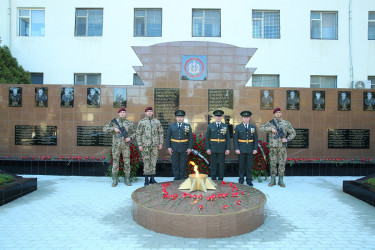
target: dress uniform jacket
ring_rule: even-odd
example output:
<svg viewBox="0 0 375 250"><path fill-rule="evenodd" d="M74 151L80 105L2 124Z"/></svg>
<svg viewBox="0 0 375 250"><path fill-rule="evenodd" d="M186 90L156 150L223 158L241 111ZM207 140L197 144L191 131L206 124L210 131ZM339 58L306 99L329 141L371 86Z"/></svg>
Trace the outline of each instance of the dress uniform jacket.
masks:
<svg viewBox="0 0 375 250"><path fill-rule="evenodd" d="M192 149L193 145L193 137L192 130L190 125L186 123L181 123L181 127L180 130L177 121L176 123L170 124L167 131L166 140L166 148L171 148L175 152L186 152L187 148Z"/></svg>
<svg viewBox="0 0 375 250"><path fill-rule="evenodd" d="M258 146L258 138L257 133L256 126L252 124L248 124L248 128L247 131L244 125L245 124L240 124L236 126L235 131L233 137L234 149L236 150L240 150L241 153L248 153L252 154L253 150L257 150Z"/></svg>
<svg viewBox="0 0 375 250"><path fill-rule="evenodd" d="M226 150L230 150L230 136L228 127L226 124L220 123L220 128L218 129L216 121L212 123L207 126L206 139L206 148L207 150L211 150L212 153L225 153Z"/></svg>

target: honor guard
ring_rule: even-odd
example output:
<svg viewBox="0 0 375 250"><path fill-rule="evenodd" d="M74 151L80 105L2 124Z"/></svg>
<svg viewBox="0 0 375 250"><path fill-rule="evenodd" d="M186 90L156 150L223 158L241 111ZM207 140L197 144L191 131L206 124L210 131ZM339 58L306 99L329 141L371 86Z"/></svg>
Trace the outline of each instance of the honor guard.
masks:
<svg viewBox="0 0 375 250"><path fill-rule="evenodd" d="M176 118L176 122L169 125L167 132L166 139L166 147L168 152L171 156L174 180L185 180L186 167L187 155L191 152L193 145L193 135L192 130L190 125L184 122L185 111L181 110L177 110L175 113Z"/></svg>
<svg viewBox="0 0 375 250"><path fill-rule="evenodd" d="M244 177L246 172L246 182L249 186L253 186L252 181L252 175L253 155L257 153L258 143L258 138L256 125L250 124L250 118L252 114L250 111L244 111L240 113L242 117L242 123L236 126L233 137L234 148L235 152L238 156L239 164L239 183L242 184L244 183Z"/></svg>
<svg viewBox="0 0 375 250"><path fill-rule="evenodd" d="M212 180L216 180L217 176L219 180L223 180L224 176L225 164L225 155L230 155L230 137L229 130L227 125L221 122L223 117L224 112L221 110L217 110L213 112L216 121L208 125L206 135L206 146L207 154L210 155L210 173Z"/></svg>

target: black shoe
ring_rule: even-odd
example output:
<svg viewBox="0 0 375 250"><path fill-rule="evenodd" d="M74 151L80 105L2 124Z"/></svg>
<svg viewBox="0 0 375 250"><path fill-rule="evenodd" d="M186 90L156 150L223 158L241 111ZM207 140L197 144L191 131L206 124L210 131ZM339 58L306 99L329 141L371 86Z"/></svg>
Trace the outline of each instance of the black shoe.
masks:
<svg viewBox="0 0 375 250"><path fill-rule="evenodd" d="M211 177L212 180L216 180L216 177Z"/></svg>
<svg viewBox="0 0 375 250"><path fill-rule="evenodd" d="M252 182L250 182L246 184L250 185L248 186L253 186Z"/></svg>
<svg viewBox="0 0 375 250"><path fill-rule="evenodd" d="M157 183L155 180L153 175L151 175L150 178L150 184L154 184Z"/></svg>
<svg viewBox="0 0 375 250"><path fill-rule="evenodd" d="M146 186L150 184L149 181L148 176L145 176L145 181L144 186Z"/></svg>
<svg viewBox="0 0 375 250"><path fill-rule="evenodd" d="M244 180L243 179L239 179L239 183L242 184L244 183Z"/></svg>

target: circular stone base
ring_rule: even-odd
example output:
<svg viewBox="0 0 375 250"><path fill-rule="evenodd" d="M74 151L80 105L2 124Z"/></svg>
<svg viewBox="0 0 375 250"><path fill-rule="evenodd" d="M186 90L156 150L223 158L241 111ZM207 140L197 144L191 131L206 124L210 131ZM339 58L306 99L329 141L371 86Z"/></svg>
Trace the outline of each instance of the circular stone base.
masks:
<svg viewBox="0 0 375 250"><path fill-rule="evenodd" d="M224 184L220 181L214 181L217 185L215 190L207 190L207 192L197 191L188 193L189 190L180 190L178 189L182 181L171 181L173 182L160 183L147 186L135 190L132 194L133 205L132 210L132 217L139 225L156 232L170 235L191 238L219 238L235 236L247 233L253 231L264 223L264 206L266 202L266 196L260 191L252 187L236 183L226 183ZM214 201L207 200L215 195Z"/></svg>

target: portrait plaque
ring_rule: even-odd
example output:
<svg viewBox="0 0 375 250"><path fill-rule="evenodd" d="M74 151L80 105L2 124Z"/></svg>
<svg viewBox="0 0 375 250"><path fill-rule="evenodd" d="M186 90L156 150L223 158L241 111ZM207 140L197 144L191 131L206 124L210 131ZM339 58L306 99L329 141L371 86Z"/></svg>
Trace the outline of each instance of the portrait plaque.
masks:
<svg viewBox="0 0 375 250"><path fill-rule="evenodd" d="M206 80L207 78L207 56L203 55L182 55L181 62L181 79L184 80Z"/></svg>
<svg viewBox="0 0 375 250"><path fill-rule="evenodd" d="M341 111L350 111L351 109L351 91L338 91L338 110Z"/></svg>
<svg viewBox="0 0 375 250"><path fill-rule="evenodd" d="M300 91L298 90L287 90L287 110L299 110L300 108Z"/></svg>
<svg viewBox="0 0 375 250"><path fill-rule="evenodd" d="M375 92L365 91L363 93L363 110L366 111L374 111L375 109Z"/></svg>
<svg viewBox="0 0 375 250"><path fill-rule="evenodd" d="M22 87L9 87L9 107L22 107Z"/></svg>
<svg viewBox="0 0 375 250"><path fill-rule="evenodd" d="M233 104L233 89L208 89L208 124L215 121L213 114L214 110L220 110L224 111L223 119L222 121L223 123L227 124L229 131L231 137L233 137L233 119L234 115Z"/></svg>
<svg viewBox="0 0 375 250"><path fill-rule="evenodd" d="M312 94L312 110L318 111L322 111L325 110L325 91L313 91Z"/></svg>
<svg viewBox="0 0 375 250"><path fill-rule="evenodd" d="M288 148L309 148L309 129L295 129L296 133L296 135L294 139L289 142L288 143Z"/></svg>
<svg viewBox="0 0 375 250"><path fill-rule="evenodd" d="M74 105L74 88L72 87L62 87L61 90L61 107L72 108Z"/></svg>
<svg viewBox="0 0 375 250"><path fill-rule="evenodd" d="M114 88L113 101L113 107L115 108L119 108L123 107L126 108L127 93L127 89L125 88Z"/></svg>
<svg viewBox="0 0 375 250"><path fill-rule="evenodd" d="M370 130L368 129L329 129L328 132L328 148L332 148L341 149L339 148L348 149L369 149L370 147Z"/></svg>
<svg viewBox="0 0 375 250"><path fill-rule="evenodd" d="M104 133L103 130L103 126L77 126L77 146L111 146L112 144L112 135L109 133Z"/></svg>
<svg viewBox="0 0 375 250"><path fill-rule="evenodd" d="M87 104L88 108L100 108L100 88L87 88Z"/></svg>
<svg viewBox="0 0 375 250"><path fill-rule="evenodd" d="M35 88L35 107L48 107L48 88Z"/></svg>
<svg viewBox="0 0 375 250"><path fill-rule="evenodd" d="M261 90L260 93L260 109L263 110L273 110L274 106L274 91L272 90Z"/></svg>
<svg viewBox="0 0 375 250"><path fill-rule="evenodd" d="M179 109L179 88L155 88L154 93L154 104L155 108L154 115L161 123L164 130L164 135L165 137L169 124L176 122L175 115L175 111Z"/></svg>
<svg viewBox="0 0 375 250"><path fill-rule="evenodd" d="M57 145L57 126L43 126L23 125L16 125L15 128L15 145Z"/></svg>

